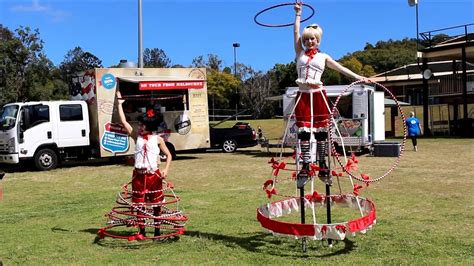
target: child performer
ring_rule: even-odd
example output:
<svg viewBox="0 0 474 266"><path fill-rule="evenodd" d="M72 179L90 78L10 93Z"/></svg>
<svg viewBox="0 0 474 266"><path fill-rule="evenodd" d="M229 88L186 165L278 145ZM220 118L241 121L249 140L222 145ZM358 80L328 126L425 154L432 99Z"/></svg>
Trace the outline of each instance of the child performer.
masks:
<svg viewBox="0 0 474 266"><path fill-rule="evenodd" d="M369 83L368 79L353 72L332 59L329 55L320 52L318 48L321 42L322 32L322 28L315 23L304 28L300 37L300 24L302 9L302 2L296 2L294 8L296 15L294 25L294 47L296 55L296 61L298 78L295 82L299 85L299 90L297 94L295 112L296 124L299 128L299 134L298 138L301 140L314 140L312 132L317 142L318 159L320 170L318 175L323 181L328 182L329 171L325 161L325 155L327 151L326 143L327 137L327 127L329 123L330 112L330 108L326 92L321 81L321 77L324 71L326 65L331 68L349 77ZM308 152L313 151L310 147Z"/></svg>
<svg viewBox="0 0 474 266"><path fill-rule="evenodd" d="M122 105L124 101L121 97L121 93L117 89L118 105L118 112L120 120L127 132L135 142L135 165L132 178L132 203L143 203L148 202L152 204L160 205L164 197L162 191L162 180L166 178L171 164L172 156L167 147L163 139L159 136L153 133L157 130L161 120L153 109L148 110L139 122L138 130L134 130L130 124L126 120ZM166 156L166 166L161 170L159 169L160 159L160 149ZM156 205L153 209L153 216L157 217L160 215L161 207ZM160 225L155 223L155 237L160 235ZM145 236L145 226L140 226L140 233ZM155 219L155 222L158 223L160 219Z"/></svg>

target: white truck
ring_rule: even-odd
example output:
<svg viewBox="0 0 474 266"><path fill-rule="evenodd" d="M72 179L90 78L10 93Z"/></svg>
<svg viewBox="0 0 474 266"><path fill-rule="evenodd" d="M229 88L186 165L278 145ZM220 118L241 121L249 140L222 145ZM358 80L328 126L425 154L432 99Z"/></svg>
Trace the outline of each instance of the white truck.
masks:
<svg viewBox="0 0 474 266"><path fill-rule="evenodd" d="M206 78L205 69L191 68L158 69L152 68L139 69L134 68L98 68L80 73L72 78L70 100L62 101L20 102L7 104L0 110L0 163L17 164L26 161L32 161L37 169L42 170L54 169L62 161L73 159L105 158L110 157L133 155L135 147L133 142L120 124L116 110L116 90L120 89L122 95L125 99L125 114L133 126L137 125L137 118L145 113L148 108L153 108L162 114L164 121L160 126L160 132L174 157L176 151L190 149L203 149L210 147Z"/></svg>
<svg viewBox="0 0 474 266"><path fill-rule="evenodd" d="M385 140L385 107L384 92L376 91L372 86L362 85L355 85L342 96L337 106L338 114L334 116L338 128L333 128L332 135L339 148L343 148L353 151L360 151L371 148L374 143ZM283 113L285 125L288 129L287 135L283 141L284 146L291 147L296 143L298 129L296 126L294 116L290 116L293 111L298 87L288 87L283 97ZM332 109L332 104L337 98L348 86L343 85L336 85L332 86L325 86L326 91Z"/></svg>

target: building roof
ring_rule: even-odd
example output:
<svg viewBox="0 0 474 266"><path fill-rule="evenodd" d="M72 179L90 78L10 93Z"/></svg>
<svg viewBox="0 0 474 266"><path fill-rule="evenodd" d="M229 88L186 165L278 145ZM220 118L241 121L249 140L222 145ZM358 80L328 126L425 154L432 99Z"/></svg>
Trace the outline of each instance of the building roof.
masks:
<svg viewBox="0 0 474 266"><path fill-rule="evenodd" d="M415 63L407 65L389 71L374 75L369 78L373 81L379 82L402 81L418 81L422 80L422 64ZM432 71L434 77L439 77L453 74L453 66L455 67L457 74L462 72L461 60L455 60L453 61L446 61L428 62L427 64L428 68ZM467 62L466 65L467 73L474 73L474 64Z"/></svg>

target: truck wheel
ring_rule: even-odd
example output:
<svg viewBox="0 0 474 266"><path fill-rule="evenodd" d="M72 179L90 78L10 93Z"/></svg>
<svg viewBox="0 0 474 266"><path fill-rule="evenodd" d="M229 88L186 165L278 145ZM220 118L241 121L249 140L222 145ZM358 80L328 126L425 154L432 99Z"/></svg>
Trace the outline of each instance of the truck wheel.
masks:
<svg viewBox="0 0 474 266"><path fill-rule="evenodd" d="M222 150L227 153L231 153L236 151L237 149L237 144L235 140L233 139L227 139L229 140L225 140L222 144Z"/></svg>
<svg viewBox="0 0 474 266"><path fill-rule="evenodd" d="M176 152L175 148L173 144L169 142L165 142L166 145L168 149L172 156L172 160L175 160L177 156L176 157ZM162 161L166 161L167 158L165 154L161 152L160 153L160 158Z"/></svg>
<svg viewBox="0 0 474 266"><path fill-rule="evenodd" d="M58 157L56 153L52 150L48 148L47 148L39 150L35 155L34 158L34 162L37 169L41 171L49 170L54 169L57 167L58 163Z"/></svg>

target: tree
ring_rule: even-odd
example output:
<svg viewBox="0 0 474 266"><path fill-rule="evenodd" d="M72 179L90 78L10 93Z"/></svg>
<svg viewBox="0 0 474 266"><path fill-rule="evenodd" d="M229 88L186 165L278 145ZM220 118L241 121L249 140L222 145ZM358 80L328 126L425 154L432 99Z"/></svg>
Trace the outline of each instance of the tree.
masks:
<svg viewBox="0 0 474 266"><path fill-rule="evenodd" d="M64 60L60 63L59 68L61 71L62 76L64 81L69 82L70 76L90 69L103 67L102 62L99 58L92 54L93 53L83 51L81 47L76 47L73 49L68 51L64 58Z"/></svg>
<svg viewBox="0 0 474 266"><path fill-rule="evenodd" d="M64 93L59 93L51 84L57 85L63 89L64 84L53 78L51 74L55 68L51 61L47 58L43 52L43 42L40 38L40 34L38 29L33 31L28 27L24 27L20 26L14 33L7 28L0 24L0 70L1 74L0 81L0 89L2 92L0 99L1 103L24 100L41 100L62 95Z"/></svg>
<svg viewBox="0 0 474 266"><path fill-rule="evenodd" d="M249 71L250 77L243 82L242 91L240 94L243 105L248 107L252 110L252 114L254 118L271 118L274 114L274 110L272 102L268 101L266 98L272 95L276 87L273 86L273 81L272 72L262 73L261 71L257 71Z"/></svg>
<svg viewBox="0 0 474 266"><path fill-rule="evenodd" d="M272 74L273 83L276 88L277 89L273 89L279 93L277 94L284 94L286 90L287 87L293 87L298 85L294 82L297 78L296 63L297 62L293 61L285 65L283 64L277 64L269 71L273 73Z"/></svg>
<svg viewBox="0 0 474 266"><path fill-rule="evenodd" d="M377 42L375 46L367 43L363 51L358 51L345 56L340 60L343 61L350 60L351 57L355 57L364 66L372 66L374 73L382 73L398 67L416 62L416 39L410 39L406 38L402 40L395 40L381 41Z"/></svg>
<svg viewBox="0 0 474 266"><path fill-rule="evenodd" d="M213 70L220 71L222 63L222 61L217 55L213 54L208 54L207 59L207 60L201 55L199 56L194 58L191 65L192 67L201 68L205 68L209 70Z"/></svg>
<svg viewBox="0 0 474 266"><path fill-rule="evenodd" d="M208 54L206 59L202 55L195 57L192 61L191 67L200 68L206 68L207 77L208 99L213 109L229 109L235 102L234 97L240 86L240 80L230 73L230 68L224 68L224 71L220 72L222 61L217 55L212 54Z"/></svg>
<svg viewBox="0 0 474 266"><path fill-rule="evenodd" d="M230 103L233 95L238 89L240 85L240 81L230 74L224 72L220 72L216 70L208 70L207 73L207 77L208 99L211 104L212 102L212 109L226 109L230 108Z"/></svg>
<svg viewBox="0 0 474 266"><path fill-rule="evenodd" d="M451 38L449 35L443 34L438 34L427 40L420 40L422 46L427 47L431 47L443 42L450 39Z"/></svg>
<svg viewBox="0 0 474 266"><path fill-rule="evenodd" d="M158 48L154 48L152 49L146 48L143 55L144 67L153 68L167 68L171 67L171 61L163 50Z"/></svg>
<svg viewBox="0 0 474 266"><path fill-rule="evenodd" d="M350 57L345 57L338 62L355 73L363 76L368 77L372 76L376 74L372 66L368 65L363 65L357 58L353 56L348 56ZM340 82L341 83L334 83L337 84L349 84L353 82L354 80L345 76L341 75ZM326 84L330 84L327 82L326 80Z"/></svg>

